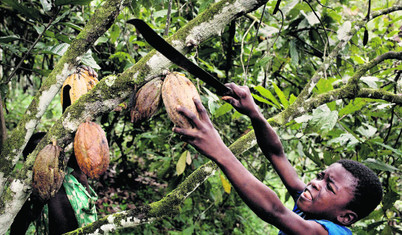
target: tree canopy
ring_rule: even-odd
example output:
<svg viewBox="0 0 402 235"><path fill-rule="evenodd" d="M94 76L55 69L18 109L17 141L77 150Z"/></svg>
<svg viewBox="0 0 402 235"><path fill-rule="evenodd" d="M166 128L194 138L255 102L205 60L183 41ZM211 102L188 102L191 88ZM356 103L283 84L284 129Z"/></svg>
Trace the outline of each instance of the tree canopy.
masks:
<svg viewBox="0 0 402 235"><path fill-rule="evenodd" d="M0 28L0 128L0 234L5 233L31 192L32 168L37 153L54 138L66 152L65 160L71 153L71 144L79 124L89 119L99 123L106 133L110 148L111 163L107 172L97 181L90 182L98 194L97 209L101 219L72 233L83 234L99 231L125 234L134 232L182 234L203 233L276 233L277 229L263 222L244 204L216 165L200 154L171 131L173 125L162 106L150 120L134 124L129 121L133 95L146 83L163 75L167 69L184 73L196 86L215 126L230 149L255 176L273 189L288 207L292 207L292 200L272 168L259 149L249 120L220 99L208 85L172 63L155 51L127 21L134 18L142 19L177 49L224 83L232 82L249 86L265 117L278 133L289 159L306 182L322 169L340 159L353 159L361 162L375 171L381 179L384 191L384 200L375 211L352 227L355 234L384 234L401 233L401 202L400 198L402 114L402 4L400 0L378 1L301 1L297 0L259 1L241 0L229 1L195 0L187 1L57 0L23 1L3 0L0 4L1 21ZM101 82L62 113L59 91L66 78L80 63L97 70ZM32 134L40 130L48 133L25 161L20 154Z"/></svg>

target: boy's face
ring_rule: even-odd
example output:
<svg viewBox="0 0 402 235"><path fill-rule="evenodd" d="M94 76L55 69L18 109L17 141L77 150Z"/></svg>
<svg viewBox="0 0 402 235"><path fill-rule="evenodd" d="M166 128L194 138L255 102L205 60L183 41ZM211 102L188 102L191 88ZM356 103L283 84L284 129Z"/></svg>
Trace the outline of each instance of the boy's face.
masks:
<svg viewBox="0 0 402 235"><path fill-rule="evenodd" d="M317 174L317 178L308 183L307 186L297 201L297 206L310 217L320 219L326 219L335 221L338 215L343 212L346 206L354 197L354 190L357 182L353 175L349 172L339 163L335 163L331 165L324 171Z"/></svg>

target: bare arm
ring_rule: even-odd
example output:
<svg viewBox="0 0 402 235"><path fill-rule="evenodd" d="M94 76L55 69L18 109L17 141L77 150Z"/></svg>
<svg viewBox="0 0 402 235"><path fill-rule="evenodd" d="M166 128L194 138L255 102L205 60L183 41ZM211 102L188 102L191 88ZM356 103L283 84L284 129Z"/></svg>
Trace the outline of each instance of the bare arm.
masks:
<svg viewBox="0 0 402 235"><path fill-rule="evenodd" d="M305 185L298 176L295 170L288 160L285 154L280 140L278 136L270 125L266 120L255 103L251 95L249 88L245 86L240 87L232 83L226 85L234 91L239 98L237 99L227 96L223 97L223 99L231 104L240 112L250 117L255 133L258 144L264 154L272 164L290 194L294 197L297 191L300 191L304 189Z"/></svg>
<svg viewBox="0 0 402 235"><path fill-rule="evenodd" d="M229 179L233 186L244 201L260 218L289 234L303 234L307 231L311 234L327 234L326 230L316 222L305 220L285 207L276 195L274 191L261 182L250 173L233 154L227 146L223 142L210 120L205 109L199 100L194 100L200 117L199 120L195 114L183 107L179 107L176 109L194 123L195 129L186 129L177 127L173 128L176 133L183 135L186 141L192 145L200 152L212 160L215 161Z"/></svg>

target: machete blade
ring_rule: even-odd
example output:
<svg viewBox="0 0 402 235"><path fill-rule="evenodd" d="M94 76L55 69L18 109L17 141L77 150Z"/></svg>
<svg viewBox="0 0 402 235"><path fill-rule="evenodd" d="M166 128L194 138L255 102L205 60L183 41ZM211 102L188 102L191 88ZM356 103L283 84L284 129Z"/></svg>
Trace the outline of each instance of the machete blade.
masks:
<svg viewBox="0 0 402 235"><path fill-rule="evenodd" d="M192 62L172 46L168 43L160 36L147 24L143 21L139 19L133 19L126 22L132 24L136 27L136 28L141 34L147 42L159 52L175 64L179 66L187 71L191 74L199 78L209 85L215 88L217 94L222 96L226 95L235 96L232 90L219 81L213 76Z"/></svg>

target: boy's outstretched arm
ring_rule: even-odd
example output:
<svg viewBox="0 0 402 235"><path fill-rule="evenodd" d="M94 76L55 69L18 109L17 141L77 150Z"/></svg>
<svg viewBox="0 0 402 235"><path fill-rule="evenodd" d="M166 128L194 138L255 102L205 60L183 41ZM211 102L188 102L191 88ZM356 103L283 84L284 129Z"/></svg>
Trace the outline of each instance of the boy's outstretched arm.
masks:
<svg viewBox="0 0 402 235"><path fill-rule="evenodd" d="M222 99L230 103L237 111L250 117L255 133L258 144L264 154L272 164L274 168L280 177L290 194L294 197L297 191L301 191L305 188L305 184L301 181L293 167L288 160L284 152L280 139L273 129L261 113L259 108L254 101L249 89L247 86L239 86L233 83L231 83L226 85L231 88L237 96L236 98L228 96L221 97Z"/></svg>
<svg viewBox="0 0 402 235"><path fill-rule="evenodd" d="M199 114L199 118L185 107L178 107L177 110L186 117L194 124L194 128L187 129L176 127L173 130L177 133L182 135L185 140L196 148L200 152L218 164L218 165L228 178L238 193L247 205L262 219L289 234L303 234L307 231L311 234L328 234L326 230L316 222L305 220L285 207L276 195L274 191L261 182L250 173L233 154L227 146L223 142L210 120L206 111L199 100L194 100Z"/></svg>

